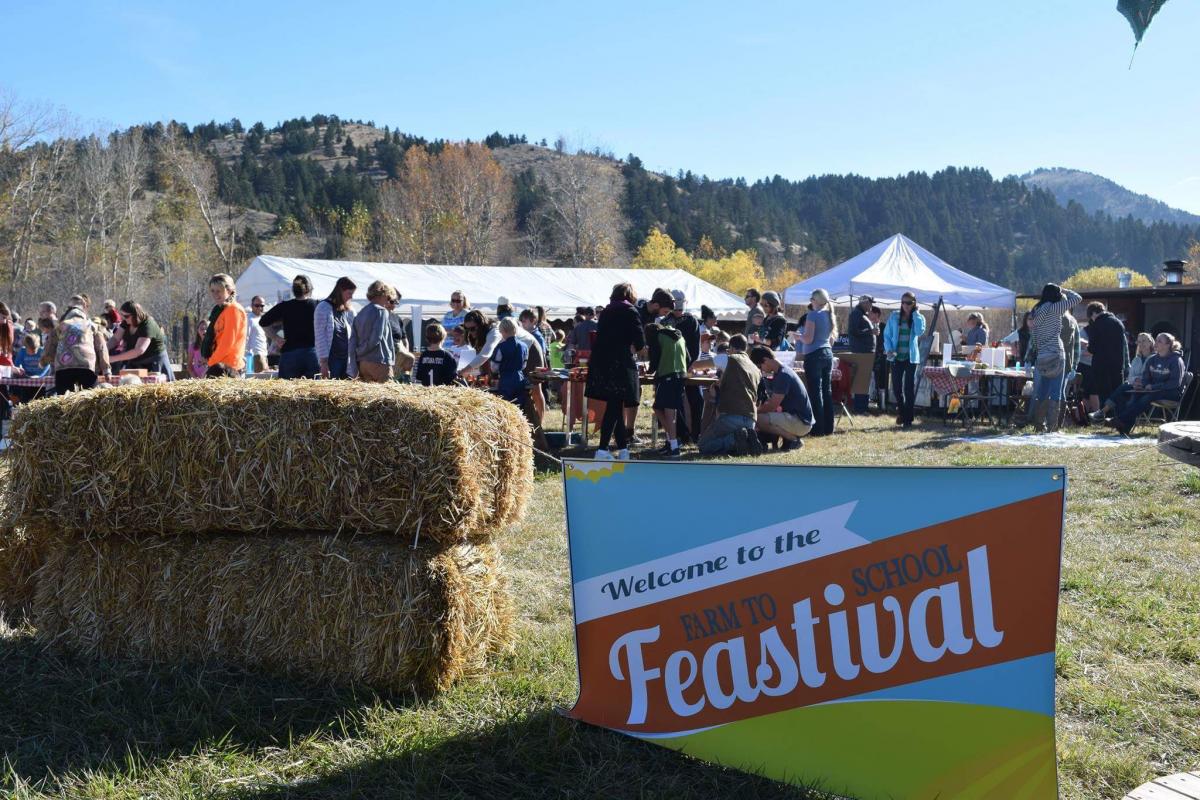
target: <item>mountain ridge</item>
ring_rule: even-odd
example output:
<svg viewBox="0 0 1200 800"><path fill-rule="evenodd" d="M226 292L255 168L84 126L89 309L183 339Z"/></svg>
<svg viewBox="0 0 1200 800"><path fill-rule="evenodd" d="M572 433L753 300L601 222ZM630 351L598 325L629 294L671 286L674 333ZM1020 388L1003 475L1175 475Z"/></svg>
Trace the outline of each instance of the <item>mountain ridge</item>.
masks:
<svg viewBox="0 0 1200 800"><path fill-rule="evenodd" d="M1172 207L1158 199L1130 190L1110 179L1087 171L1064 167L1042 167L1020 176L1022 182L1051 192L1064 208L1071 201L1077 202L1090 214L1102 211L1116 218L1131 216L1146 223L1163 222L1195 226L1200 224L1200 215Z"/></svg>

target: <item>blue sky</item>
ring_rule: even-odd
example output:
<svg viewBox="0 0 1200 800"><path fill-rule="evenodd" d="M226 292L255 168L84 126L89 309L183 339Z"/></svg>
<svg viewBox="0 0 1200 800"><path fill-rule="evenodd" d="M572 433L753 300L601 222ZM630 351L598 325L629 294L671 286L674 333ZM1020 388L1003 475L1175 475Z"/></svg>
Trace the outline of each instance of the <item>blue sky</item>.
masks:
<svg viewBox="0 0 1200 800"><path fill-rule="evenodd" d="M998 176L1058 164L1091 171L1200 214L1200 110L1194 35L1200 30L1200 2L1170 0L1156 18L1129 70L1133 36L1112 0L922 0L913 4L884 0L761 2L455 3L351 2L71 2L5 3L6 29L23 32L0 48L0 83L24 99L54 103L94 125L121 126L152 120L273 122L320 112L374 121L428 137L478 138L495 129L551 140L561 134L576 143L639 155L654 170L688 169L715 177L854 173L878 177L954 165L985 166Z"/></svg>

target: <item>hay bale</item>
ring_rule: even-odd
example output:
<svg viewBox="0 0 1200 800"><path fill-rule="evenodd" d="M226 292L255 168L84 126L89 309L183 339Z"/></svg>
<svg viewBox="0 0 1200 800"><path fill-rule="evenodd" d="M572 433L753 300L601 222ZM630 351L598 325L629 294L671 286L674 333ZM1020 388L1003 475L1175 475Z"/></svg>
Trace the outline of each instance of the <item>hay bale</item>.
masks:
<svg viewBox="0 0 1200 800"><path fill-rule="evenodd" d="M29 611L34 594L35 584L35 573L43 562L46 538L30 530L0 527L0 618L15 626Z"/></svg>
<svg viewBox="0 0 1200 800"><path fill-rule="evenodd" d="M481 391L339 381L282 381L211 380L128 387L56 397L28 405L12 427L13 513L16 521L86 537L102 537L128 531L165 534L229 531L318 530L336 532L384 532L446 544L487 539L497 528L520 519L533 482L529 427L517 407Z"/></svg>
<svg viewBox="0 0 1200 800"><path fill-rule="evenodd" d="M238 534L130 538L116 536L85 543L57 538L49 544L30 616L40 638L91 657L131 658L168 663L213 659L249 668L337 682L361 682L389 691L431 691L445 688L464 675L483 670L488 655L509 644L512 611L498 554L493 545L459 545L437 551L412 550L383 535L340 538L318 534L279 536Z"/></svg>

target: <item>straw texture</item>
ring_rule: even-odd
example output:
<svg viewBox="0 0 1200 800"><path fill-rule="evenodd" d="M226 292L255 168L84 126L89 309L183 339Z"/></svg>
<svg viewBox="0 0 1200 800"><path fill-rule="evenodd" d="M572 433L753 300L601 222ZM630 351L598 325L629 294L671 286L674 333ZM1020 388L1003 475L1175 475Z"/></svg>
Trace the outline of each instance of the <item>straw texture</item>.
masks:
<svg viewBox="0 0 1200 800"><path fill-rule="evenodd" d="M407 549L388 536L361 536L349 539L293 532L289 536L235 535L112 537L85 543L57 538L48 543L30 615L40 637L90 657L129 657L158 662L213 659L245 667L338 682L362 682L384 690L429 692L445 688L464 675L482 670L488 655L509 644L512 611L495 546L460 545L435 551Z"/></svg>
<svg viewBox="0 0 1200 800"><path fill-rule="evenodd" d="M339 381L204 380L75 393L29 404L12 424L13 522L92 539L126 532L178 534L212 531L265 532L303 529L336 532L380 532L444 544L487 540L498 528L521 519L532 485L533 465L529 426L516 406L481 391Z"/></svg>
<svg viewBox="0 0 1200 800"><path fill-rule="evenodd" d="M15 626L28 613L33 598L35 582L34 574L42 562L45 538L30 531L8 527L0 527L0 618Z"/></svg>

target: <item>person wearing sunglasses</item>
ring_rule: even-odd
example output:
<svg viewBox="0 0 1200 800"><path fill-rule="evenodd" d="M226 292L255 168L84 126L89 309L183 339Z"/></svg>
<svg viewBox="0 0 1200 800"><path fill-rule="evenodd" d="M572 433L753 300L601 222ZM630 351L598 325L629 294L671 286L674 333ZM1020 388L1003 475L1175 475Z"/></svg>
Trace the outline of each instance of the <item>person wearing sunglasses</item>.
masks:
<svg viewBox="0 0 1200 800"><path fill-rule="evenodd" d="M891 364L891 381L899 412L897 423L906 429L911 428L914 420L915 392L915 369L920 360L919 351L919 339L925 332L926 322L923 316L917 309L917 299L914 293L906 292L902 295L900 310L891 314L886 324L884 334L884 346L887 359Z"/></svg>
<svg viewBox="0 0 1200 800"><path fill-rule="evenodd" d="M467 314L471 309L465 293L461 290L454 290L451 295L449 302L451 310L445 313L442 319L442 325L447 331L451 331L456 327L463 325L464 320Z"/></svg>

